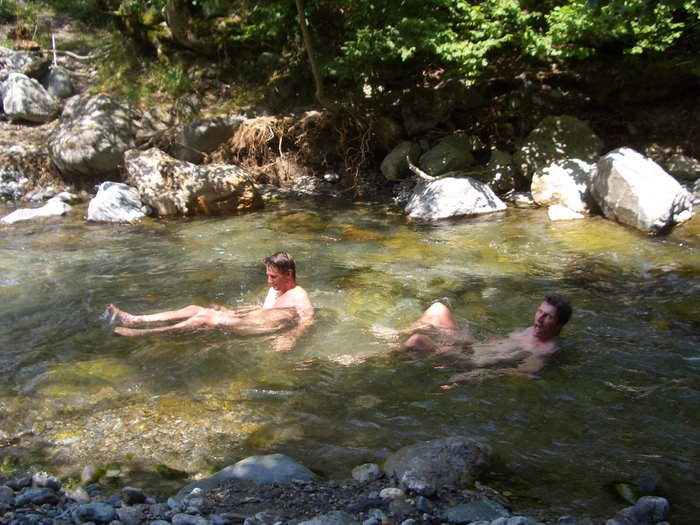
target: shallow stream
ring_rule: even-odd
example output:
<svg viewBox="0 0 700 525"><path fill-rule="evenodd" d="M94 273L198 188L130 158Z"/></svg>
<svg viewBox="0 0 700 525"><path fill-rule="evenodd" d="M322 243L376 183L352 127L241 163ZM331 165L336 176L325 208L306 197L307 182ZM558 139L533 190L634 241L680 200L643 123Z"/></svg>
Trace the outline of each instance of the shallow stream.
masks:
<svg viewBox="0 0 700 525"><path fill-rule="evenodd" d="M670 499L673 523L700 523L700 220L696 218L667 237L652 238L600 218L551 224L544 210L509 210L502 214L431 225L409 225L399 210L379 205L287 202L237 217L171 221L148 221L135 225L88 224L80 207L70 217L4 227L0 231L0 369L0 456L6 469L16 464L37 466L62 476L79 475L85 465L107 466L119 480L171 493L187 480L167 481L158 474L170 469L201 476L252 454L283 452L327 478L346 479L356 464L382 461L391 451L418 441L461 434L491 443L499 459L482 481L507 494L520 510L547 509L554 515L583 514L611 517L626 504L613 488L621 482ZM537 380L520 377L494 378L442 390L451 374L466 371L463 360L393 352L375 332L377 327L404 328L435 299L449 303L460 322L483 341L528 326L544 293L561 292L573 299L574 316L563 332L562 349ZM317 323L291 354L274 353L265 337L240 338L218 330L125 338L114 335L100 315L110 302L136 314L196 304L248 305L261 303L267 290L261 258L279 249L291 252L297 260L298 279L317 305Z"/></svg>

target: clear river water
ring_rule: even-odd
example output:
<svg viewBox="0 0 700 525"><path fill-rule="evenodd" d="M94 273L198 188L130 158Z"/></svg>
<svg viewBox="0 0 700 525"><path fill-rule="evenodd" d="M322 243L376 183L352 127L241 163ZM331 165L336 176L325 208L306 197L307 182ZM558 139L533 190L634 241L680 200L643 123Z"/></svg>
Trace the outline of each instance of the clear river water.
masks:
<svg viewBox="0 0 700 525"><path fill-rule="evenodd" d="M409 224L399 209L373 204L286 201L242 216L172 221L148 220L136 225L88 224L81 206L68 217L0 227L0 417L0 455L4 469L31 465L61 476L78 476L86 464L105 469L122 486L128 483L172 495L184 483L254 454L281 452L296 459L325 478L349 479L352 467L367 462L382 462L393 450L420 441L460 434L492 444L498 459L481 481L506 494L519 510L546 509L553 515L580 514L610 517L626 505L615 485L669 498L672 523L700 523L700 221L697 217L667 236L652 238L601 218L551 224L544 210L521 210L430 225ZM404 328L435 299L448 303L461 323L483 341L530 325L544 293L566 293L574 304L574 316L563 332L560 351L537 378L503 377L466 382L448 390L441 388L452 374L469 369L462 359L392 352L386 341L376 335L376 327ZM266 336L240 337L218 330L126 338L115 335L101 314L110 302L134 314L212 302L230 307L261 304L267 290L262 257L279 250L290 251L297 260L298 279L317 305L315 326L290 354L274 353ZM165 479L175 469L192 477L177 481Z"/></svg>

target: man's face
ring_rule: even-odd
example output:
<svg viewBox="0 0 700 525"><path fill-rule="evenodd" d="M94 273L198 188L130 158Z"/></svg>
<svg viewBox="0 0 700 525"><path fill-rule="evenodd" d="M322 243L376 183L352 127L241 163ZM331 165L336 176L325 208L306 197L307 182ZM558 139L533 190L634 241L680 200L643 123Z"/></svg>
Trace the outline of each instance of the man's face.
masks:
<svg viewBox="0 0 700 525"><path fill-rule="evenodd" d="M291 278L291 269L286 272L281 272L272 267L266 267L267 280L268 284L277 291L282 291L286 290L288 284Z"/></svg>
<svg viewBox="0 0 700 525"><path fill-rule="evenodd" d="M557 310L555 306L551 305L545 301L538 308L535 315L533 327L534 336L543 341L551 339L557 336L561 328L558 323L557 314Z"/></svg>

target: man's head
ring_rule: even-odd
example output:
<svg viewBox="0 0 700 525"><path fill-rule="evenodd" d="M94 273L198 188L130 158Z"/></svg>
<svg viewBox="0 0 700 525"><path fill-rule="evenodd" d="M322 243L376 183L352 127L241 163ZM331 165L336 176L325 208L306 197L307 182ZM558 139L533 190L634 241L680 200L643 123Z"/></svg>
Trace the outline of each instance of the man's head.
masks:
<svg viewBox="0 0 700 525"><path fill-rule="evenodd" d="M263 259L267 275L267 283L278 292L284 292L296 286L296 277L295 262L292 256L285 252L277 252Z"/></svg>
<svg viewBox="0 0 700 525"><path fill-rule="evenodd" d="M572 308L568 299L558 294L553 294L545 297L544 300L538 308L535 317L533 327L535 335L538 339L545 341L553 338L557 336L563 327L569 320L572 314Z"/></svg>
<svg viewBox="0 0 700 525"><path fill-rule="evenodd" d="M264 266L268 269L272 269L284 275L291 271L291 277L296 281L296 275L295 262L292 256L285 252L277 252L266 257L263 261Z"/></svg>

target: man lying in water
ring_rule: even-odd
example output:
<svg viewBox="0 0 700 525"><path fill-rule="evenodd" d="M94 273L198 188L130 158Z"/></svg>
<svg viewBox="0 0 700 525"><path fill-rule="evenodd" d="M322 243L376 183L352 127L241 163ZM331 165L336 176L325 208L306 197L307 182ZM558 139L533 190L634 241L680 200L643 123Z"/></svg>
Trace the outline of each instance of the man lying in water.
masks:
<svg viewBox="0 0 700 525"><path fill-rule="evenodd" d="M410 336L400 346L406 350L425 351L441 354L457 351L468 345L473 351L466 358L475 368L468 372L452 376L449 381L453 383L470 378L481 378L489 376L517 374L532 376L541 370L549 357L557 351L557 337L572 315L572 308L569 300L560 295L553 294L545 297L535 313L533 325L522 331L516 332L505 338L478 344L468 330L461 329L448 307L438 302L433 304L426 310L418 321L402 334ZM520 362L515 368L486 368L506 362Z"/></svg>
<svg viewBox="0 0 700 525"><path fill-rule="evenodd" d="M107 312L123 325L114 328L115 333L125 336L138 336L177 330L207 329L220 328L242 335L270 334L284 330L288 330L273 341L273 348L277 351L288 351L292 349L297 339L310 328L314 321L314 309L308 294L296 281L295 261L289 253L277 252L265 258L263 262L266 270L268 284L271 286L262 307L246 307L233 310L217 305L206 307L191 305L181 309L142 315L134 315L121 310L112 304L107 307ZM174 324L145 328L132 328L126 327L141 324L162 323L171 321L180 321Z"/></svg>

